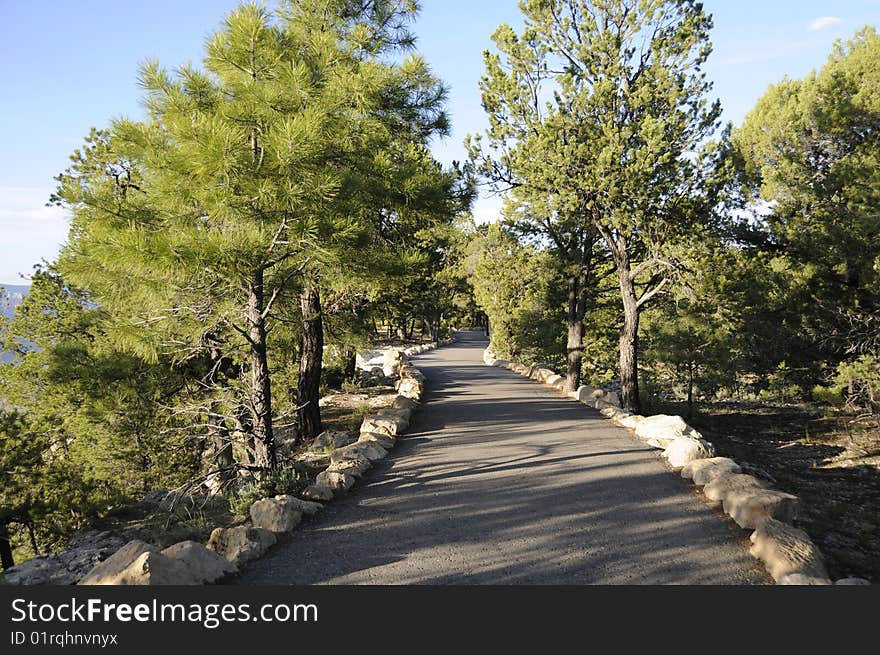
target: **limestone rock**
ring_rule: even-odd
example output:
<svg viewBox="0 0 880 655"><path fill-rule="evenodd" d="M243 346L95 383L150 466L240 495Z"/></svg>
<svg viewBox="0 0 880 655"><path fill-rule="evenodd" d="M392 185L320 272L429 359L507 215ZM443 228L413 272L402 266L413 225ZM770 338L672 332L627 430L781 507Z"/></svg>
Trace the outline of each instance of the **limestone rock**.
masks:
<svg viewBox="0 0 880 655"><path fill-rule="evenodd" d="M250 517L254 526L264 528L277 533L283 533L291 531L302 521L302 511L290 497L281 496L277 498L265 498L252 503L250 510Z"/></svg>
<svg viewBox="0 0 880 655"><path fill-rule="evenodd" d="M780 585L795 585L804 586L827 585L831 585L832 581L830 579L826 578L811 576L799 573L792 573L784 576L776 582Z"/></svg>
<svg viewBox="0 0 880 655"><path fill-rule="evenodd" d="M310 451L330 450L348 445L357 441L357 435L346 432L336 431L325 431L320 434L314 439L309 447Z"/></svg>
<svg viewBox="0 0 880 655"><path fill-rule="evenodd" d="M616 418L618 415L625 416L628 412L606 402L602 399L598 399L593 402L593 407L599 410L601 414L607 418L612 419Z"/></svg>
<svg viewBox="0 0 880 655"><path fill-rule="evenodd" d="M536 368L532 373L532 379L542 383L552 376L556 373L554 371L548 368Z"/></svg>
<svg viewBox="0 0 880 655"><path fill-rule="evenodd" d="M387 451L376 442L367 440L368 441L361 441L334 452L331 457L331 462L335 462L353 458L362 457L367 459L372 462L383 458L387 455Z"/></svg>
<svg viewBox="0 0 880 655"><path fill-rule="evenodd" d="M217 527L211 534L206 548L215 552L237 567L262 555L276 542L275 532L262 528L242 526L234 527Z"/></svg>
<svg viewBox="0 0 880 655"><path fill-rule="evenodd" d="M341 493L347 491L354 485L355 481L354 477L346 473L325 471L317 475L315 485L325 487L336 493Z"/></svg>
<svg viewBox="0 0 880 655"><path fill-rule="evenodd" d="M756 528L761 521L768 517L789 523L795 518L799 504L798 497L780 491L765 489L761 490L749 489L729 491L723 499L723 509L741 528Z"/></svg>
<svg viewBox="0 0 880 655"><path fill-rule="evenodd" d="M397 395L391 405L393 408L415 410L418 406L418 402L412 399L405 396Z"/></svg>
<svg viewBox="0 0 880 655"><path fill-rule="evenodd" d="M678 416L662 415L648 416L638 424L635 429L636 436L646 441L654 447L665 449L673 439L683 437L702 438L701 434L686 424L682 418Z"/></svg>
<svg viewBox="0 0 880 655"><path fill-rule="evenodd" d="M374 442L386 450L393 448L396 442L395 438L389 435L382 433L364 432L366 433L361 433L359 438L358 443L369 442Z"/></svg>
<svg viewBox="0 0 880 655"><path fill-rule="evenodd" d="M546 384L549 386L553 386L557 383L565 379L562 375L554 374L547 377L544 382Z"/></svg>
<svg viewBox="0 0 880 655"><path fill-rule="evenodd" d="M798 574L816 578L829 578L820 552L806 533L792 526L772 518L765 518L751 536L752 545L749 553L763 562L771 576L778 582L787 575Z"/></svg>
<svg viewBox="0 0 880 655"><path fill-rule="evenodd" d="M663 457L665 457L671 466L675 468L680 468L692 461L713 457L715 453L714 447L704 439L685 437L675 439L669 443L663 453Z"/></svg>
<svg viewBox="0 0 880 655"><path fill-rule="evenodd" d="M619 415L615 417L615 421L622 427L628 428L634 430L645 417L637 414L630 414L623 416Z"/></svg>
<svg viewBox="0 0 880 655"><path fill-rule="evenodd" d="M423 385L416 380L412 379L402 379L397 388L398 394L414 400L419 400L423 392Z"/></svg>
<svg viewBox="0 0 880 655"><path fill-rule="evenodd" d="M161 551L162 555L181 562L187 567L191 575L201 584L212 583L228 575L236 572L237 568L219 554L194 541L183 541L168 547Z"/></svg>
<svg viewBox="0 0 880 655"><path fill-rule="evenodd" d="M492 362L491 366L496 367L505 367L509 364L508 360L501 359L497 359Z"/></svg>
<svg viewBox="0 0 880 655"><path fill-rule="evenodd" d="M51 585L58 586L75 584L98 564L112 555L125 545L126 540L117 534L108 531L84 530L71 537L68 549L49 555L35 557L3 571L3 583L10 585Z"/></svg>
<svg viewBox="0 0 880 655"><path fill-rule="evenodd" d="M158 552L157 548L140 540L132 540L124 545L112 555L89 571L77 584L84 585L116 584L112 582L104 582L117 576L134 562L136 558L145 553L152 552Z"/></svg>
<svg viewBox="0 0 880 655"><path fill-rule="evenodd" d="M723 473L714 478L711 482L705 485L703 491L707 499L714 501L724 501L728 495L735 492L748 491L759 491L767 489L767 484L752 476L746 474L736 473Z"/></svg>
<svg viewBox="0 0 880 655"><path fill-rule="evenodd" d="M359 454L352 457L332 462L325 471L337 473L345 473L354 477L359 477L371 467L371 461Z"/></svg>
<svg viewBox="0 0 880 655"><path fill-rule="evenodd" d="M373 418L394 421L397 426L397 432L400 433L405 431L409 427L412 411L406 409L384 408L377 413Z"/></svg>
<svg viewBox="0 0 880 655"><path fill-rule="evenodd" d="M153 546L136 540L129 543L112 556L91 570L78 584L85 585L194 585L200 584L199 578L192 574L185 563L162 554Z"/></svg>
<svg viewBox="0 0 880 655"><path fill-rule="evenodd" d="M855 577L846 578L840 579L834 582L835 585L850 586L857 586L870 585L871 583L867 579Z"/></svg>
<svg viewBox="0 0 880 655"><path fill-rule="evenodd" d="M616 392L605 392L601 399L603 401L613 406L620 408L621 406L619 397Z"/></svg>
<svg viewBox="0 0 880 655"><path fill-rule="evenodd" d="M681 478L690 479L698 486L704 486L720 475L728 473L740 473L741 469L737 463L733 460L725 457L712 457L710 458L694 460L684 465L681 472Z"/></svg>
<svg viewBox="0 0 880 655"><path fill-rule="evenodd" d="M304 516L313 516L323 509L323 505L318 502L311 502L307 500L303 500L294 496L286 495L277 495L275 499L292 505L298 509Z"/></svg>
<svg viewBox="0 0 880 655"><path fill-rule="evenodd" d="M313 501L317 501L326 502L332 500L333 496L333 491L328 486L324 485L312 484L304 489L302 493L303 498Z"/></svg>
<svg viewBox="0 0 880 655"><path fill-rule="evenodd" d="M587 385L581 385L576 392L576 400L583 403L591 403L604 395L604 391Z"/></svg>
<svg viewBox="0 0 880 655"><path fill-rule="evenodd" d="M360 428L360 432L374 432L387 434L395 437L400 429L400 423L397 419L390 417L385 418L377 416L370 416L364 418Z"/></svg>

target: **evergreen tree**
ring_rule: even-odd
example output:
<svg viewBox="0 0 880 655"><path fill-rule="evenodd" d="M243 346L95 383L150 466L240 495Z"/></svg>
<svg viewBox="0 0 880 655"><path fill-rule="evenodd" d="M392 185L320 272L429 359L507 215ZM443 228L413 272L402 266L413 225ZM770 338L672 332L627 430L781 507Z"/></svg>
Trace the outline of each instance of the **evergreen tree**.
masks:
<svg viewBox="0 0 880 655"><path fill-rule="evenodd" d="M644 306L668 285L677 263L668 255L671 243L698 230L716 202L717 186L712 178L719 151L708 149L704 158L693 155L716 127L720 106L704 99L711 86L700 69L710 51L708 35L712 22L699 3L688 0L612 1L524 0L519 4L526 21L521 36L505 25L493 36L505 59L488 54L483 100L493 126L488 136L501 153L484 164L483 170L514 187L513 203L558 245L560 253L580 251L579 266L591 262L597 234L616 269L623 312L619 343L623 404L634 411L639 407L637 352L639 317Z"/></svg>

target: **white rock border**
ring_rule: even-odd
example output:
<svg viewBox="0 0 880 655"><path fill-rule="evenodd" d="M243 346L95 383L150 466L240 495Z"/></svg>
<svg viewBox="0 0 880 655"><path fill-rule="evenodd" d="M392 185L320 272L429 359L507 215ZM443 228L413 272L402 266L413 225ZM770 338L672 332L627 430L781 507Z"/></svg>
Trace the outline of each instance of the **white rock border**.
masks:
<svg viewBox="0 0 880 655"><path fill-rule="evenodd" d="M703 498L708 503L717 505L742 528L753 530L750 542L761 544L750 549L750 555L759 559L778 584L823 585L861 585L870 583L862 578L847 578L833 583L827 576L820 551L804 532L791 525L797 514L799 503L798 497L770 488L770 484L741 472L738 464L731 459L716 456L715 447L678 416L659 415L646 417L621 409L618 394L583 385L565 396L599 411L601 415L618 426L629 429L636 437L659 450L673 471L703 488ZM563 389L564 378L542 364L526 366L517 362L498 359L488 347L482 357L487 366L501 367L560 391ZM786 561L785 575L779 575L779 561Z"/></svg>
<svg viewBox="0 0 880 655"><path fill-rule="evenodd" d="M192 542L182 542L160 551L155 547L138 541L129 542L89 571L78 584L148 585L155 584L190 584L211 584L238 572L240 566L262 556L277 542L278 538L295 530L304 515L312 516L323 508L323 504L348 491L375 462L385 457L398 438L409 426L411 416L417 408L424 393L426 377L409 362L409 358L451 343L452 339L401 349L387 348L394 371L398 376L397 393L390 407L364 418L358 438L352 443L334 448L329 456L330 462L317 476L316 481L302 492L303 499L285 495L257 500L250 508L250 518L245 524L218 527L213 530L206 546ZM315 456L310 450L306 455Z"/></svg>

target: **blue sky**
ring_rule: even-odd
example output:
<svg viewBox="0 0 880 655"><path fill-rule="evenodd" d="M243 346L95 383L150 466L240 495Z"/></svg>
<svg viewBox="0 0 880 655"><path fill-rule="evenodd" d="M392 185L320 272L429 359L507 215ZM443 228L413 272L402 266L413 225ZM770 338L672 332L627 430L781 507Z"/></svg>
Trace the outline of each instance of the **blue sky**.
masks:
<svg viewBox="0 0 880 655"><path fill-rule="evenodd" d="M3 63L0 108L0 283L19 284L37 261L54 258L68 231L63 210L43 206L53 188L53 177L66 167L69 153L80 144L91 126L103 127L115 116L141 116L140 93L135 81L139 62L154 57L170 68L189 60L199 61L205 36L215 29L238 0L153 0L149 2L82 0L0 0L0 59ZM847 38L864 24L880 25L880 0L704 0L704 8L714 15L714 52L706 68L725 109L724 118L738 124L767 87L785 76L800 77L823 64L836 38ZM453 135L434 146L435 157L446 163L465 159L464 136L485 128L477 84L482 72L482 51L491 46L490 35L501 22L520 25L516 0L422 0L422 13L416 25L418 49L451 89L449 107L453 123ZM474 210L478 220L488 220L496 214L501 201L484 197Z"/></svg>

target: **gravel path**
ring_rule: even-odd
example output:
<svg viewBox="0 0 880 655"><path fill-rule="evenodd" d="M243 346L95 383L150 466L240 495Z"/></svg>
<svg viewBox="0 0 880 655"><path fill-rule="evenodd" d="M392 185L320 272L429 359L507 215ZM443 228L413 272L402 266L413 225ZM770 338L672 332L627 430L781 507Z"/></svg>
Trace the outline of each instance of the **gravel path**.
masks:
<svg viewBox="0 0 880 655"><path fill-rule="evenodd" d="M588 408L505 369L484 367L481 358L485 343L478 333L458 333L456 343L422 355L414 362L429 378L425 404L417 411L410 429L385 460L379 463L343 498L335 500L262 558L243 567L238 584L762 584L772 582L748 552L748 533L707 506L688 483L672 473L656 452Z"/></svg>

